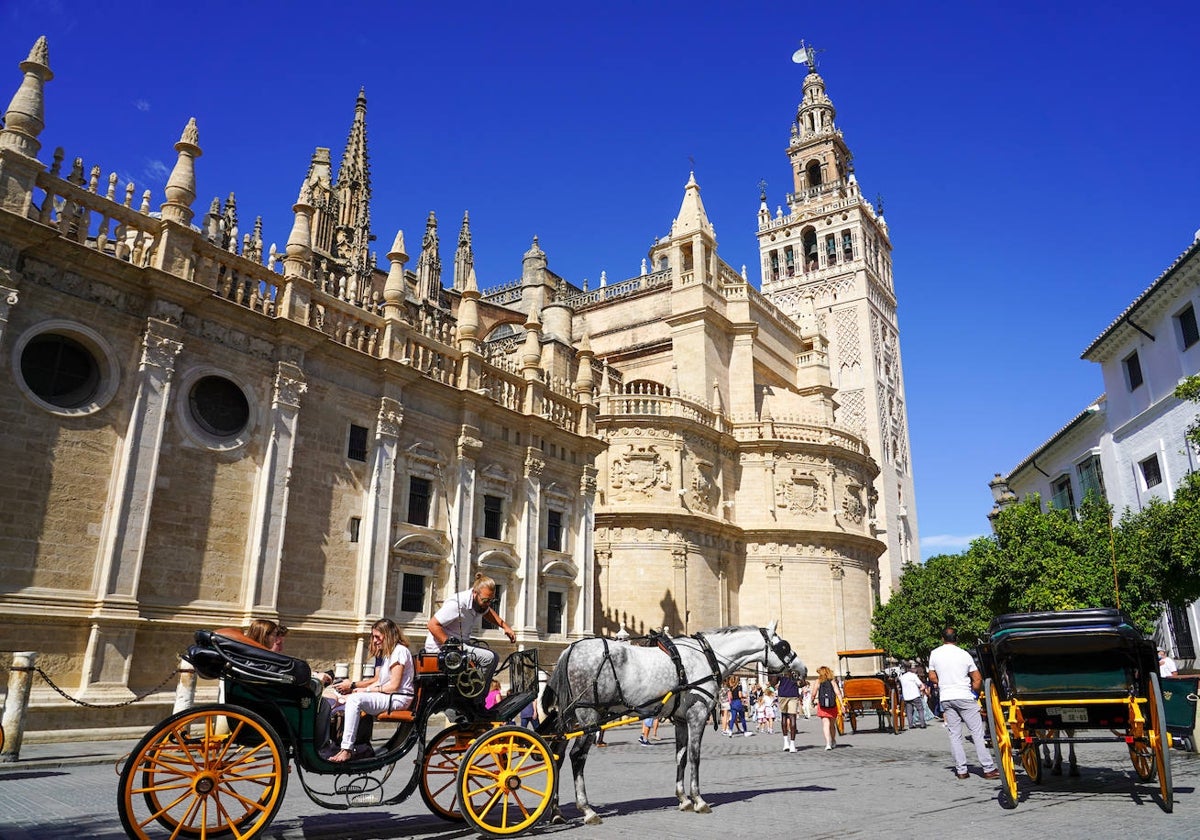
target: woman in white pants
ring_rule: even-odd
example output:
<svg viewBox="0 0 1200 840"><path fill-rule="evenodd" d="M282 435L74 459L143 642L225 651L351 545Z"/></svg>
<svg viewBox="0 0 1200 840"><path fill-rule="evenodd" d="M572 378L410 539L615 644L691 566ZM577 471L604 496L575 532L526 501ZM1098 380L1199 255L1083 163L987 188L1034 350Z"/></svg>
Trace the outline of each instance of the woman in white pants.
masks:
<svg viewBox="0 0 1200 840"><path fill-rule="evenodd" d="M375 678L361 684L346 679L334 686L336 693L344 696L345 720L340 751L328 759L332 762L344 762L351 759L361 712L373 715L392 710L406 709L411 705L414 694L414 660L401 631L395 623L388 619L381 619L372 626L369 651L376 659Z"/></svg>

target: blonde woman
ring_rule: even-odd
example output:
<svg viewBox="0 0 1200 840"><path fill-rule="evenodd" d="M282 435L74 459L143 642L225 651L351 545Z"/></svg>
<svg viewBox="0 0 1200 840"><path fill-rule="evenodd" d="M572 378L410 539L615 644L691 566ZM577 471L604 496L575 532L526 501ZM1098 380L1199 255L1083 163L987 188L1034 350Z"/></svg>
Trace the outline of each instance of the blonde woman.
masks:
<svg viewBox="0 0 1200 840"><path fill-rule="evenodd" d="M838 715L838 709L843 699L842 690L831 669L827 666L821 666L818 670L818 682L814 693L817 700L817 713L822 722L822 728L826 743L825 750L832 750L836 744L836 728L835 721Z"/></svg>
<svg viewBox="0 0 1200 840"><path fill-rule="evenodd" d="M373 715L386 711L408 708L413 700L414 660L401 631L395 623L388 619L381 619L372 626L369 651L376 659L375 678L361 683L345 679L333 687L337 693L345 698L345 720L340 751L328 759L332 762L341 763L351 759L361 712Z"/></svg>

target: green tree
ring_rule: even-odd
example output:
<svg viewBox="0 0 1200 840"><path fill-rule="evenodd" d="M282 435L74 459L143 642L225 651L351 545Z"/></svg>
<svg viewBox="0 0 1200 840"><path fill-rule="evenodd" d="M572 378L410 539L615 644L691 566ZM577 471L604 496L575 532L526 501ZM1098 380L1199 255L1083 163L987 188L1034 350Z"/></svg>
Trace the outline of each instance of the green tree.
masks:
<svg viewBox="0 0 1200 840"><path fill-rule="evenodd" d="M959 555L941 555L930 559L924 564L906 564L902 571L898 587L887 603L876 608L871 636L872 643L898 657L925 660L931 650L941 644L940 631L947 625L955 626L965 642L985 632L990 618L986 593L981 585L986 558L996 547L990 537L974 541L969 550Z"/></svg>
<svg viewBox="0 0 1200 840"><path fill-rule="evenodd" d="M1187 378L1176 387L1174 394L1177 399L1200 403L1200 375L1194 375ZM1193 446L1200 450L1200 413L1188 428L1187 437Z"/></svg>
<svg viewBox="0 0 1200 840"><path fill-rule="evenodd" d="M1126 511L1118 528L1117 549L1119 577L1121 584L1122 603L1140 619L1156 618L1159 605L1164 603L1180 607L1200 598L1200 473L1192 473L1186 476L1171 502L1152 499L1140 512Z"/></svg>
<svg viewBox="0 0 1200 840"><path fill-rule="evenodd" d="M1039 496L1033 494L1002 511L996 521L996 551L991 554L983 571L990 590L989 605L993 613L1057 610L1116 605L1112 556L1111 508L1090 492L1076 514L1070 510L1052 508L1042 511Z"/></svg>

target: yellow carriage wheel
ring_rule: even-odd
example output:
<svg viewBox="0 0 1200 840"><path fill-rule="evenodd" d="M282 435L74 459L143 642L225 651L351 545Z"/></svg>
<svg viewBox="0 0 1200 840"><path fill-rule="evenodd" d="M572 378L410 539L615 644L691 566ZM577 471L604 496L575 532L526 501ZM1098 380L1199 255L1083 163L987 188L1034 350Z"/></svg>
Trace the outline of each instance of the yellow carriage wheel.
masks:
<svg viewBox="0 0 1200 840"><path fill-rule="evenodd" d="M205 840L233 834L239 838L252 838L269 825L282 803L287 781L287 755L276 732L263 718L247 710L229 706L214 705L191 708L167 718L144 737L127 760L120 774L118 809L128 836L140 840L184 837Z"/></svg>
<svg viewBox="0 0 1200 840"><path fill-rule="evenodd" d="M892 686L889 691L888 704L890 708L892 724L892 731L895 735L899 733L905 728L906 718L906 711L905 704L903 700L902 693L897 686Z"/></svg>
<svg viewBox="0 0 1200 840"><path fill-rule="evenodd" d="M491 724L485 723L452 725L439 733L426 745L422 759L422 769L419 787L421 797L431 812L438 817L451 822L463 822L463 817L457 805L456 782L462 758L476 738L491 728Z"/></svg>
<svg viewBox="0 0 1200 840"><path fill-rule="evenodd" d="M834 720L834 724L838 735L844 735L845 731L845 724L847 716L852 714L848 707L848 703L839 701L836 716ZM852 726L853 724L853 718L851 717Z"/></svg>
<svg viewBox="0 0 1200 840"><path fill-rule="evenodd" d="M1158 675L1151 673L1150 680L1149 710L1150 710L1148 735L1150 746L1153 751L1162 802L1161 807L1168 813L1173 812L1173 788L1170 764L1170 738L1166 730L1165 713L1161 686Z"/></svg>
<svg viewBox="0 0 1200 840"><path fill-rule="evenodd" d="M1020 757L1021 764L1027 776L1036 784L1041 784L1043 780L1043 765L1040 751L1037 742L1021 744Z"/></svg>
<svg viewBox="0 0 1200 840"><path fill-rule="evenodd" d="M988 722L997 759L997 763L1001 771L1005 789L1011 805L1015 806L1018 800L1012 740L1007 724L1007 720L996 687L990 678L985 681L984 696L988 714Z"/></svg>
<svg viewBox="0 0 1200 840"><path fill-rule="evenodd" d="M522 727L504 726L492 730L479 737L463 757L456 784L459 810L470 825L483 834L496 837L511 836L531 828L545 813L553 797L556 781L555 758L547 744L533 731Z"/></svg>

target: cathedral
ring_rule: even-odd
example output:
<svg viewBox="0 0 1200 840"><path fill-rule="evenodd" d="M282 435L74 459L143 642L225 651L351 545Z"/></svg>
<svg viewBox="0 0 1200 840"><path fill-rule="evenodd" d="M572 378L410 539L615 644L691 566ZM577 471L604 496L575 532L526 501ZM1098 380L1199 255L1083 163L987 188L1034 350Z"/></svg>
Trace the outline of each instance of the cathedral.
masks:
<svg viewBox="0 0 1200 840"><path fill-rule="evenodd" d="M888 235L882 214L862 198L822 80L811 61L787 151L797 190L772 217L764 195L757 226L762 258L761 290L721 259L696 178L687 179L678 213L646 255L640 275L588 287L557 275L535 236L513 281L483 289L476 276L469 216L463 215L445 278L438 219L430 212L412 261L404 231L388 233L383 265L374 255L366 97L360 92L341 158L319 146L302 172L285 249L265 248L261 223L240 220L235 195L195 208L203 181L201 133L194 119L184 127L160 197L59 149L43 154L50 47L40 38L25 60L0 133L0 359L0 456L7 466L0 499L0 649L37 651L37 666L69 695L99 706L82 715L48 686L35 681L29 730L86 729L133 735L170 711L177 658L195 629L273 617L290 628L287 650L324 669L339 660L362 672L365 630L382 614L396 619L415 647L440 602L484 571L498 582L498 610L547 668L573 639L665 628L675 635L726 624L778 622L809 665L832 663L838 649L867 647L872 608L890 589L917 538ZM503 655L514 647L490 628L483 638Z"/></svg>

